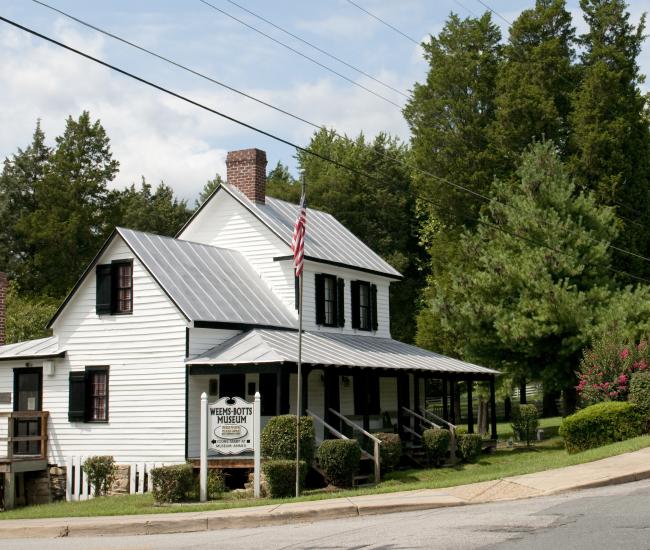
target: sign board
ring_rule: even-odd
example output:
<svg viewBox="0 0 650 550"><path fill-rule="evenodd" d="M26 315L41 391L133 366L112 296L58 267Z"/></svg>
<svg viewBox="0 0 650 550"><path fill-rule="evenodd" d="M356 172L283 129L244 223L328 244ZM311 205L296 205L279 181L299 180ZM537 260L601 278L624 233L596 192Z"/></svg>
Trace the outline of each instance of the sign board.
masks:
<svg viewBox="0 0 650 550"><path fill-rule="evenodd" d="M11 404L12 400L12 396L11 392L0 392L0 404Z"/></svg>
<svg viewBox="0 0 650 550"><path fill-rule="evenodd" d="M234 455L253 451L255 434L254 417L254 404L237 397L224 397L209 405L209 448L221 454Z"/></svg>

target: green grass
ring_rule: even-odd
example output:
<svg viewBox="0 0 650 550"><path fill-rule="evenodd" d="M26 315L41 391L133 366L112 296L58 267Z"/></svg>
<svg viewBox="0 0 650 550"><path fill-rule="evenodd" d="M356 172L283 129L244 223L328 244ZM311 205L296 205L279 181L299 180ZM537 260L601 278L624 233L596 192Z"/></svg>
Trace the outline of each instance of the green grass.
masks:
<svg viewBox="0 0 650 550"><path fill-rule="evenodd" d="M193 503L168 506L155 506L150 495L136 495L105 497L82 502L61 502L52 504L28 507L0 513L0 519L10 519L97 516L167 513L172 512L193 512L251 506L384 493L429 488L440 488L485 481L584 463L644 448L650 446L650 434L571 455L564 450L561 439L556 436L536 444L532 449L517 447L511 449L499 448L494 454L481 456L478 462L449 468L399 471L388 474L378 486L335 492L309 491L298 499L254 499L238 500L227 494L225 499L204 504ZM545 430L557 428L558 420L547 419Z"/></svg>

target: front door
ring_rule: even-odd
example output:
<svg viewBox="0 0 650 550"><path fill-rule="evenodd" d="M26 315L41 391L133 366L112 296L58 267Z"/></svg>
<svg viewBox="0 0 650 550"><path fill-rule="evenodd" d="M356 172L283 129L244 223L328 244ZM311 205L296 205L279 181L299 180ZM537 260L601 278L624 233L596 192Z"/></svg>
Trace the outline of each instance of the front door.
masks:
<svg viewBox="0 0 650 550"><path fill-rule="evenodd" d="M42 410L42 368L26 368L14 369L14 412L37 412ZM41 432L40 418L15 418L14 423L14 436L18 437L33 436L39 436ZM13 448L14 455L40 455L40 441L16 441Z"/></svg>
<svg viewBox="0 0 650 550"><path fill-rule="evenodd" d="M239 397L246 400L246 375L242 373L237 373L235 374L221 374L219 382L219 397Z"/></svg>

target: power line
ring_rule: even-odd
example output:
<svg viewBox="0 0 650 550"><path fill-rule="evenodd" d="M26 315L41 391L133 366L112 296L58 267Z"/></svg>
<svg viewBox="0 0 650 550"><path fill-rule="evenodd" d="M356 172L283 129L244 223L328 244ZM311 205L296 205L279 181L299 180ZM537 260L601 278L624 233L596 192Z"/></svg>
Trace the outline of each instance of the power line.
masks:
<svg viewBox="0 0 650 550"><path fill-rule="evenodd" d="M496 11L487 4L482 0L476 0L492 13L503 20L504 21L510 26L512 26L512 22L511 22L498 12Z"/></svg>
<svg viewBox="0 0 650 550"><path fill-rule="evenodd" d="M416 40L388 22L369 11L358 4L352 0L348 0L346 1L371 17L380 22L413 43L419 46L421 45L419 41Z"/></svg>
<svg viewBox="0 0 650 550"><path fill-rule="evenodd" d="M120 68L36 31L4 17L0 15L0 20L35 36L128 77L194 106L209 112L255 132L319 159L361 176L381 182L383 181L379 178L292 142L286 139L247 123L162 86ZM568 256L579 261L583 261L572 255L543 243L512 233L515 237L525 240L531 243ZM650 280L625 271L606 266L609 270L618 274L627 276L632 279L650 283ZM428 198L413 195L413 197L429 203L436 204ZM470 217L480 223L490 223L478 218ZM508 231L498 225L499 230ZM472 192L476 195L483 197L480 193Z"/></svg>
<svg viewBox="0 0 650 550"><path fill-rule="evenodd" d="M342 64L364 76L401 95L404 97L409 98L408 94L388 84L357 67L329 52L291 32L260 15L232 0L226 0L231 4L250 14L254 17L266 23L295 39L307 45L321 53Z"/></svg>
<svg viewBox="0 0 650 550"><path fill-rule="evenodd" d="M200 2L259 34L279 45L304 58L335 75L375 96L380 99L396 107L401 111L402 107L397 103L352 79L346 76L332 68L311 57L255 27L231 14L209 2L205 0L199 0Z"/></svg>

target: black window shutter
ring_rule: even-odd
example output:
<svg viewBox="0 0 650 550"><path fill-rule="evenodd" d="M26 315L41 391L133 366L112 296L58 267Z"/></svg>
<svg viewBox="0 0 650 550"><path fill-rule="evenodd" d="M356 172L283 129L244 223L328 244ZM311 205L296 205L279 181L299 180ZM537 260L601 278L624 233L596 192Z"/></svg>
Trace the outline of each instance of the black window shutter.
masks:
<svg viewBox="0 0 650 550"><path fill-rule="evenodd" d="M359 281L351 281L351 325L353 329L358 329L360 326L360 320L359 285Z"/></svg>
<svg viewBox="0 0 650 550"><path fill-rule="evenodd" d="M337 278L337 303L338 327L345 327L345 317L344 296L345 282L343 278Z"/></svg>
<svg viewBox="0 0 650 550"><path fill-rule="evenodd" d="M297 310L299 309L300 293L300 278L294 275L294 281L295 301L295 309Z"/></svg>
<svg viewBox="0 0 650 550"><path fill-rule="evenodd" d="M325 322L325 306L324 302L325 298L324 287L324 274L316 274L315 279L316 321L316 325L323 325Z"/></svg>
<svg viewBox="0 0 650 550"><path fill-rule="evenodd" d="M69 410L68 414L69 422L82 422L86 420L86 371L74 371L69 373Z"/></svg>
<svg viewBox="0 0 650 550"><path fill-rule="evenodd" d="M111 264L99 265L96 268L96 312L98 315L111 313L112 280L111 271L112 273Z"/></svg>
<svg viewBox="0 0 650 550"><path fill-rule="evenodd" d="M374 283L370 287L371 312L371 322L373 331L378 331L378 321L377 316L378 318L377 305L377 287Z"/></svg>

